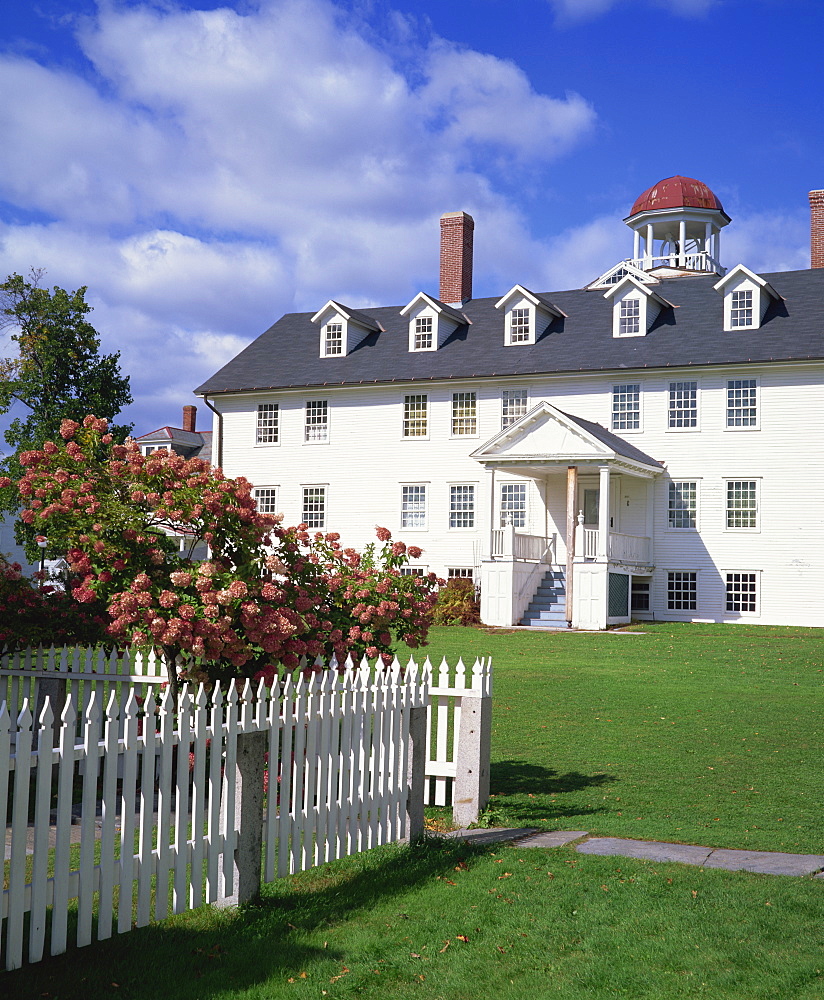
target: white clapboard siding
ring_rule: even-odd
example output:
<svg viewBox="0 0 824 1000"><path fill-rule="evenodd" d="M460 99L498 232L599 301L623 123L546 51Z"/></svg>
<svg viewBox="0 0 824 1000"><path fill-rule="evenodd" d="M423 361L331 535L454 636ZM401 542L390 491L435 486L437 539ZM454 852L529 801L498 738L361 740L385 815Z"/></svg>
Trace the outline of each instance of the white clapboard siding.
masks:
<svg viewBox="0 0 824 1000"><path fill-rule="evenodd" d="M47 698L38 720L33 718L31 684L14 719L6 702L0 705L0 818L11 831L9 879L0 910L0 961L8 970L65 951L71 941L81 946L228 896L236 842L234 769L239 738L248 733L265 732L268 752L268 804L263 820L265 881L405 836L411 708L426 705L432 667L403 666L396 660L387 671L364 662L355 669L305 669L273 689L230 686L183 692L176 707L170 691L149 686L164 676L155 663L137 673L137 687L121 691L123 659L71 651L43 655L44 673L60 669L74 680L96 678L88 687L70 684L63 703L54 707ZM478 662L467 691L488 688L488 664ZM41 656L23 653L10 671ZM73 821L79 818L80 845L72 845ZM31 841L31 880L26 882L26 860ZM449 667L441 665L439 685L449 679ZM456 689L439 687L440 693L450 698ZM79 787L80 815L72 798Z"/></svg>

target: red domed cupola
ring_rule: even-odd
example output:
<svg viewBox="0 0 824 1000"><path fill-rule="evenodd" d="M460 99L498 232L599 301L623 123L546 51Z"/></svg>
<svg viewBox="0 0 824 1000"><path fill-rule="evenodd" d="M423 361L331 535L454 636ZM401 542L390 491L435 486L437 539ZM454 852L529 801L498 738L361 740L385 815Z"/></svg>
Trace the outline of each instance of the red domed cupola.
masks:
<svg viewBox="0 0 824 1000"><path fill-rule="evenodd" d="M646 190L636 200L625 222L634 232L634 254L631 262L637 267L662 277L708 272L723 274L724 270L720 264L720 230L730 222L719 199L704 182L677 175L662 180Z"/></svg>
<svg viewBox="0 0 824 1000"><path fill-rule="evenodd" d="M707 209L724 213L723 207L719 199L705 183L691 178L676 175L660 181L642 193L636 200L630 212L630 218L642 212L686 207L691 208Z"/></svg>

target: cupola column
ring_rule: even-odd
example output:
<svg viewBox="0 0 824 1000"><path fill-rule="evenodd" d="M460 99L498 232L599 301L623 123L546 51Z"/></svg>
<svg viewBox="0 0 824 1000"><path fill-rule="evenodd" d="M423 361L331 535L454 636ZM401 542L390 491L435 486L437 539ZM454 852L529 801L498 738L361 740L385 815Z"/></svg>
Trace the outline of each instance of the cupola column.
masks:
<svg viewBox="0 0 824 1000"><path fill-rule="evenodd" d="M687 228L686 220L681 218L679 225L679 248L678 263L680 267L686 267L686 250Z"/></svg>
<svg viewBox="0 0 824 1000"><path fill-rule="evenodd" d="M646 242L645 257L648 258L644 263L644 269L652 269L653 245L653 224L649 223L646 227Z"/></svg>
<svg viewBox="0 0 824 1000"><path fill-rule="evenodd" d="M636 229L634 232L633 257L636 261L640 256L640 231Z"/></svg>

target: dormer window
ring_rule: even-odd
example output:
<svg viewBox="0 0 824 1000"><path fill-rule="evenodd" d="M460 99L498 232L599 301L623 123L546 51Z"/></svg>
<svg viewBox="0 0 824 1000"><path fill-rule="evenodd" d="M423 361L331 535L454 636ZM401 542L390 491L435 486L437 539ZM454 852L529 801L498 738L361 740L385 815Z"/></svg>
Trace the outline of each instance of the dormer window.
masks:
<svg viewBox="0 0 824 1000"><path fill-rule="evenodd" d="M771 301L780 301L781 297L767 281L744 266L739 264L713 287L724 297L724 331L751 330L760 328Z"/></svg>
<svg viewBox="0 0 824 1000"><path fill-rule="evenodd" d="M623 299L619 304L620 308L619 321L619 336L634 336L640 334L640 323L641 303L639 299L634 297Z"/></svg>
<svg viewBox="0 0 824 1000"><path fill-rule="evenodd" d="M325 325L324 330L324 356L342 355L343 351L343 324L340 322L330 322Z"/></svg>
<svg viewBox="0 0 824 1000"><path fill-rule="evenodd" d="M511 344L531 342L530 318L530 309L521 307L512 309L510 313L509 328L509 341Z"/></svg>
<svg viewBox="0 0 824 1000"><path fill-rule="evenodd" d="M735 291L731 293L730 314L730 327L751 327L753 314L753 291L749 289Z"/></svg>
<svg viewBox="0 0 824 1000"><path fill-rule="evenodd" d="M431 350L433 346L433 318L430 316L418 316L415 320L414 345L413 349L416 351L425 350Z"/></svg>
<svg viewBox="0 0 824 1000"><path fill-rule="evenodd" d="M320 325L320 357L345 357L371 334L384 331L382 327L376 320L364 313L345 306L333 300L329 300L324 307L313 316L311 321Z"/></svg>
<svg viewBox="0 0 824 1000"><path fill-rule="evenodd" d="M557 319L566 318L566 314L544 296L533 292L520 285L516 285L495 304L495 308L504 311L504 342L506 346L535 344L539 336Z"/></svg>
<svg viewBox="0 0 824 1000"><path fill-rule="evenodd" d="M653 291L649 285L640 282L633 275L627 274L618 283L611 286L604 296L607 300L611 300L613 309L613 338L645 336L662 310L666 308L673 308L672 304Z"/></svg>
<svg viewBox="0 0 824 1000"><path fill-rule="evenodd" d="M453 332L459 327L469 322L463 313L424 293L419 294L401 310L401 316L408 318L409 326L408 351L413 352L435 351L439 349Z"/></svg>

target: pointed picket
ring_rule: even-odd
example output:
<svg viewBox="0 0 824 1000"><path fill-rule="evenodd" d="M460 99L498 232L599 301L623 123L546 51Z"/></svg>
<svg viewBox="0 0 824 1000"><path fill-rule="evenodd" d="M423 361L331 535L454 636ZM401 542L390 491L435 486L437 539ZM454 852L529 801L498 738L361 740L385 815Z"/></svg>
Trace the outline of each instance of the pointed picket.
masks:
<svg viewBox="0 0 824 1000"><path fill-rule="evenodd" d="M206 783L207 736L207 712L208 698L201 682L194 699L192 730L192 760L191 847L192 851L189 882L189 908L196 908L203 904L204 856L207 835L206 818L207 788Z"/></svg>
<svg viewBox="0 0 824 1000"><path fill-rule="evenodd" d="M48 838L51 803L52 755L54 743L54 714L50 700L47 696L40 716L38 730L36 763L37 767L33 823L33 851L31 875L31 894L29 936L29 962L39 962L43 956L45 939L49 845Z"/></svg>
<svg viewBox="0 0 824 1000"><path fill-rule="evenodd" d="M147 688L142 721L143 729L140 741L140 750L142 758L140 774L140 826L138 850L138 877L136 927L147 926L151 918L151 903L152 881L155 871L155 855L153 846L158 708L154 690Z"/></svg>
<svg viewBox="0 0 824 1000"><path fill-rule="evenodd" d="M172 908L174 913L184 912L188 907L189 890L188 868L189 820L189 784L191 741L192 737L191 727L192 723L191 716L192 700L188 690L184 689L178 700L177 713L177 758L174 779L174 800L175 806L173 844L173 893Z"/></svg>
<svg viewBox="0 0 824 1000"><path fill-rule="evenodd" d="M91 944L93 922L95 887L94 857L95 849L97 788L100 758L98 753L102 724L102 714L99 696L96 691L91 691L83 716L84 733L82 762L84 766L81 799L77 937L78 947Z"/></svg>
<svg viewBox="0 0 824 1000"><path fill-rule="evenodd" d="M119 851L120 858L117 871L118 895L117 930L122 933L131 929L134 881L135 833L136 786L138 755L138 722L139 706L134 688L131 688L123 710L123 743L120 811L121 817Z"/></svg>
<svg viewBox="0 0 824 1000"><path fill-rule="evenodd" d="M211 903L220 898L219 875L219 858L223 848L223 843L220 818L223 777L224 717L224 695L218 682L212 694L211 707L209 762L208 781L207 850L206 902Z"/></svg>
<svg viewBox="0 0 824 1000"><path fill-rule="evenodd" d="M115 876L115 831L119 753L120 710L116 688L112 688L109 694L105 717L102 796L102 823L100 845L98 922L97 935L99 940L109 938L112 932Z"/></svg>
<svg viewBox="0 0 824 1000"><path fill-rule="evenodd" d="M7 703L3 700L0 704L0 828L7 830L8 795L9 777L11 769L11 730L9 712ZM3 924L4 920L3 908L0 906L0 955L3 955L5 950L3 946L4 936Z"/></svg>
<svg viewBox="0 0 824 1000"><path fill-rule="evenodd" d="M223 851L222 878L218 887L219 899L233 896L233 883L234 855L237 837L236 824L236 785L235 778L236 772L239 705L236 685L230 682L225 705L225 715L224 770L221 813L221 833L223 841Z"/></svg>
<svg viewBox="0 0 824 1000"><path fill-rule="evenodd" d="M167 687L162 696L158 714L160 740L159 745L157 802L157 833L155 885L153 916L155 920L165 919L169 914L169 877L172 866L171 830L174 805L173 782L173 762L175 701L171 688Z"/></svg>

